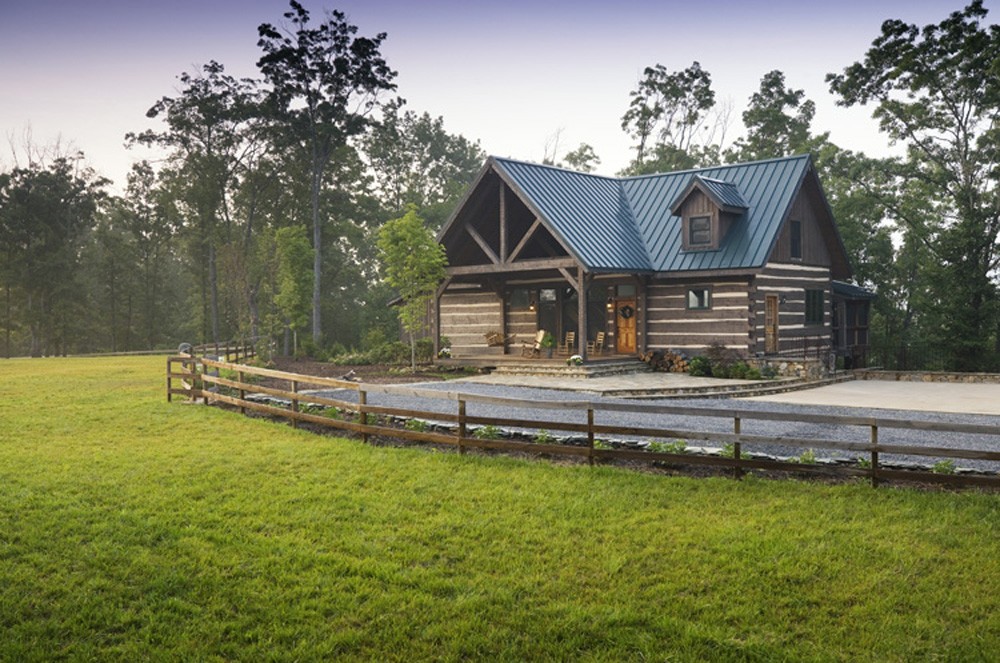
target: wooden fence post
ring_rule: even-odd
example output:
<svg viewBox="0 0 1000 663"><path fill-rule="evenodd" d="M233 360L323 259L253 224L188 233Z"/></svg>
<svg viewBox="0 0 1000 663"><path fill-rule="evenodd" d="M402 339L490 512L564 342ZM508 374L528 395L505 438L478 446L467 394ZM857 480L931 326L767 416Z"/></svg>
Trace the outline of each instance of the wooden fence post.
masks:
<svg viewBox="0 0 1000 663"><path fill-rule="evenodd" d="M240 385L239 392L239 396L241 403L240 410L242 415L246 415L246 408L243 403L245 399L246 393L245 389L243 389L244 379L244 372L240 370L237 374Z"/></svg>
<svg viewBox="0 0 1000 663"><path fill-rule="evenodd" d="M367 431L368 421L366 412L367 396L366 391L359 389L359 395L358 399L359 407L359 422L364 427L362 431L362 441L367 444L369 441L369 435Z"/></svg>
<svg viewBox="0 0 1000 663"><path fill-rule="evenodd" d="M873 446L871 453L871 483L872 487L877 487L879 484L878 472L879 464L879 454L876 448L878 444L878 425L871 425L871 443Z"/></svg>
<svg viewBox="0 0 1000 663"><path fill-rule="evenodd" d="M595 464L594 459L594 448L595 443L594 430L594 413L593 408L588 408L587 412L588 424L588 446L589 444L588 461L589 465L593 466Z"/></svg>
<svg viewBox="0 0 1000 663"><path fill-rule="evenodd" d="M742 470L740 465L741 453L741 443L737 441L733 446L733 455L735 462L733 472L735 480L741 479L742 475ZM737 415L734 419L734 434L739 435L741 432L741 418Z"/></svg>
<svg viewBox="0 0 1000 663"><path fill-rule="evenodd" d="M167 402L172 402L172 396L171 392L172 386L172 380L171 375L173 362L169 356L167 359L167 373L166 377L167 397Z"/></svg>
<svg viewBox="0 0 1000 663"><path fill-rule="evenodd" d="M458 401L459 405L458 415L459 419L458 424L458 446L460 455L465 453L465 449L463 441L467 434L466 415L466 402L463 398Z"/></svg>
<svg viewBox="0 0 1000 663"><path fill-rule="evenodd" d="M299 413L299 402L298 398L293 397L290 404L290 410L294 413ZM295 380L290 380L290 388L293 394L298 394L298 382ZM296 430L298 427L298 418L294 416L292 418L292 425Z"/></svg>

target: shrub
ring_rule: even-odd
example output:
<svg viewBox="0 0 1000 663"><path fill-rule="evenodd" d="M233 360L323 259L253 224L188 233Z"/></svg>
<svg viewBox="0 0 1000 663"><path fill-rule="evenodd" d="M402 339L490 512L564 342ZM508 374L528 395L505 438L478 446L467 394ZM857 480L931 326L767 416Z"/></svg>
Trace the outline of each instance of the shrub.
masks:
<svg viewBox="0 0 1000 663"><path fill-rule="evenodd" d="M363 352L369 352L389 342L389 341L383 329L375 327L366 332L361 341L361 348Z"/></svg>
<svg viewBox="0 0 1000 663"><path fill-rule="evenodd" d="M798 462L802 464L816 464L817 460L815 451L812 449L807 449L802 453L798 459Z"/></svg>
<svg viewBox="0 0 1000 663"><path fill-rule="evenodd" d="M663 453L680 454L685 453L687 448L685 440L675 440L671 442L657 441L650 441L647 446L647 450L657 453Z"/></svg>
<svg viewBox="0 0 1000 663"><path fill-rule="evenodd" d="M501 435L501 431L496 425L485 425L475 430L472 436L478 439L491 440L498 439Z"/></svg>
<svg viewBox="0 0 1000 663"><path fill-rule="evenodd" d="M423 420L417 419L409 419L405 422L404 429L417 432L425 432L428 430L429 426L427 422Z"/></svg>
<svg viewBox="0 0 1000 663"><path fill-rule="evenodd" d="M738 351L727 347L716 341L709 345L705 352L705 356L708 360L710 364L712 373L715 377L721 377L723 378L732 377L732 370L737 364L742 363L745 365L745 357Z"/></svg>
<svg viewBox="0 0 1000 663"><path fill-rule="evenodd" d="M688 370L689 375L697 377L710 377L713 375L711 363L705 356L695 356L689 361Z"/></svg>
<svg viewBox="0 0 1000 663"><path fill-rule="evenodd" d="M936 462L932 467L932 472L940 474L954 474L956 471L956 466L953 460L947 459Z"/></svg>
<svg viewBox="0 0 1000 663"><path fill-rule="evenodd" d="M534 442L538 444L553 444L555 441L555 437L545 430L540 430L533 439Z"/></svg>

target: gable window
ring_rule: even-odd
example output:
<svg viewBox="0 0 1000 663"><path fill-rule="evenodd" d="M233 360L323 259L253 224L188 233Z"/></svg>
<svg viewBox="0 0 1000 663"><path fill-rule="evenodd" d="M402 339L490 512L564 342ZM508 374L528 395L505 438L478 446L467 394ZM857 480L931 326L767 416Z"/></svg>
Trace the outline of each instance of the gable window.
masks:
<svg viewBox="0 0 1000 663"><path fill-rule="evenodd" d="M687 309L692 310L707 309L711 308L711 293L709 289L705 288L692 288L687 291Z"/></svg>
<svg viewBox="0 0 1000 663"><path fill-rule="evenodd" d="M711 216L694 216L689 218L688 229L688 245L692 247L703 247L710 246L712 242L711 229Z"/></svg>
<svg viewBox="0 0 1000 663"><path fill-rule="evenodd" d="M805 324L810 325L818 325L824 323L825 306L825 291L820 289L816 290L805 290Z"/></svg>
<svg viewBox="0 0 1000 663"><path fill-rule="evenodd" d="M790 224L789 232L790 236L790 257L793 259L802 259L802 225L800 221L792 220Z"/></svg>

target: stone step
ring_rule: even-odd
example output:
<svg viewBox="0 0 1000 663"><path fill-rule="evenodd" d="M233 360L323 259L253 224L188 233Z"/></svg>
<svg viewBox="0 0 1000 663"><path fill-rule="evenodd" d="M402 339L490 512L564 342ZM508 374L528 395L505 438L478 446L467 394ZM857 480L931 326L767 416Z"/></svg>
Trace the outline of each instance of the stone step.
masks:
<svg viewBox="0 0 1000 663"><path fill-rule="evenodd" d="M686 387L666 389L618 390L603 393L606 397L636 399L655 399L726 398L760 396L815 388L855 380L856 376L852 373L844 373L818 380L807 380L799 378L793 378L776 381L745 383L739 383L731 385L716 385L704 387Z"/></svg>
<svg viewBox="0 0 1000 663"><path fill-rule="evenodd" d="M626 360L589 363L577 366L567 366L562 363L518 362L509 362L496 366L492 373L498 375L512 375L578 378L583 379L649 372L649 368L644 362L634 360Z"/></svg>

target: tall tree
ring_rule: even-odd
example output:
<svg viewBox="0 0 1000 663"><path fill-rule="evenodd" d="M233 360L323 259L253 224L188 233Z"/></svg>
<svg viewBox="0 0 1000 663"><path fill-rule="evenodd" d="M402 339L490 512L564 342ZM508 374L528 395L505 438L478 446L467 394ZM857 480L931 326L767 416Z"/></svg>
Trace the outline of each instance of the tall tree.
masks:
<svg viewBox="0 0 1000 663"><path fill-rule="evenodd" d="M630 93L631 102L621 121L622 129L636 140L636 157L626 172L632 174L667 171L699 165L718 157L718 146L714 144L716 131L724 129L724 117L711 115L716 106L715 94L711 87L711 75L696 61L689 67L679 72L668 72L661 63L645 69L636 89Z"/></svg>
<svg viewBox="0 0 1000 663"><path fill-rule="evenodd" d="M996 185L1000 172L1000 26L981 24L987 13L981 0L975 0L963 10L954 12L942 22L919 28L899 20L887 20L862 61L854 63L839 74L829 74L826 80L842 106L872 105L882 131L908 148L906 158L885 163L898 181L897 189L916 189L925 198L921 206L906 205L906 196L884 197L889 213L923 243L942 271L934 286L941 291L930 300L942 315L941 350L950 358L951 366L959 370L981 370L998 348L998 295L996 279L1000 249L1000 189Z"/></svg>
<svg viewBox="0 0 1000 663"><path fill-rule="evenodd" d="M470 141L463 136L448 133L445 129L443 117L432 118L427 112L420 114L402 108L404 102L398 98L383 105L381 119L363 140L363 150L374 174L380 199L387 212L395 216L403 213L409 204L415 205L431 227L438 227L479 170L486 156L477 142Z"/></svg>
<svg viewBox="0 0 1000 663"><path fill-rule="evenodd" d="M447 259L444 250L412 206L403 217L389 221L379 231L378 246L386 282L397 290L402 300L400 307L400 319L409 336L411 348L411 367L416 369L416 336L424 327L429 303L433 298L438 285L446 276Z"/></svg>
<svg viewBox="0 0 1000 663"><path fill-rule="evenodd" d="M304 151L309 173L314 257L314 277L312 304L312 334L314 344L322 341L323 225L320 194L329 165L338 148L365 130L380 91L396 89L392 81L396 73L388 67L379 50L386 35L382 32L374 37L356 37L357 27L348 23L343 12L333 11L317 27L310 27L310 14L298 1L290 0L290 10L283 15L290 24L290 29L284 30L267 23L260 25L258 46L265 52L256 64L271 86L270 95L271 108L285 135Z"/></svg>
<svg viewBox="0 0 1000 663"><path fill-rule="evenodd" d="M587 143L581 143L577 148L567 153L564 157L564 161L567 167L581 172L592 173L601 162L601 160L591 145Z"/></svg>
<svg viewBox="0 0 1000 663"><path fill-rule="evenodd" d="M35 163L23 168L16 168L0 181L0 240L4 245L0 250L9 260L4 272L10 298L19 297L21 324L28 332L28 353L34 356L46 354L64 354L76 345L81 322L85 316L80 310L83 301L79 279L82 242L95 223L105 197L107 181L82 164L84 156L79 153L71 157L58 157L48 166Z"/></svg>
<svg viewBox="0 0 1000 663"><path fill-rule="evenodd" d="M815 103L807 99L803 90L794 90L786 87L784 73L775 69L763 76L759 90L751 96L748 107L741 116L747 131L746 135L736 141L727 155L728 160L735 162L774 158L809 151L828 138L828 133L816 138L811 135L811 125L815 112Z"/></svg>
<svg viewBox="0 0 1000 663"><path fill-rule="evenodd" d="M202 282L202 307L209 328L201 334L216 342L221 341L217 258L219 245L228 239L232 229L228 195L250 141L248 127L257 113L256 84L248 79L237 79L226 74L223 65L212 60L198 75L183 73L179 78L183 86L179 97L163 97L150 108L146 115L151 118L163 117L168 128L160 132L148 131L138 134L127 134L126 141L167 147L173 150L173 166L179 176L173 181L190 221L189 231L194 251L192 263Z"/></svg>

